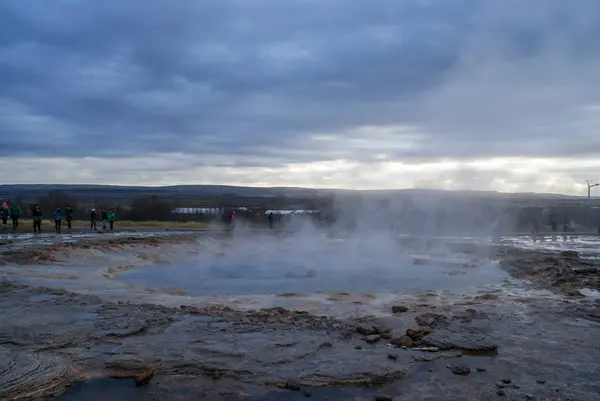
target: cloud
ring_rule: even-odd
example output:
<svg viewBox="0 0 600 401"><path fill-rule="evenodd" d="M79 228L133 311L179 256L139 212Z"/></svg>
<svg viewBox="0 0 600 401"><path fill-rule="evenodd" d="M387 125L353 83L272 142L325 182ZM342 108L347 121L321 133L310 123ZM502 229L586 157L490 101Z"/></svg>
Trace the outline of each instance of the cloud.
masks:
<svg viewBox="0 0 600 401"><path fill-rule="evenodd" d="M561 1L430 0L354 2L338 0L295 0L146 1L143 7L133 0L109 1L85 4L71 0L24 2L9 0L0 3L0 156L4 165L0 178L32 182L23 163L38 160L46 167L33 174L36 181L65 181L62 164L88 175L73 180L111 183L198 182L349 187L434 186L448 188L481 187L484 180L494 189L578 191L590 171L567 169L568 163L586 163L600 154L600 43L600 2L584 0L571 4ZM538 165L545 160L561 160L545 180L524 180L510 163L488 170L480 168L488 159L516 159ZM148 160L148 174L128 168L126 160ZM330 181L309 172L333 168ZM401 176L401 180L391 180L382 163ZM454 162L451 170L426 169ZM177 165L165 166L160 160L173 161L177 154Z"/></svg>

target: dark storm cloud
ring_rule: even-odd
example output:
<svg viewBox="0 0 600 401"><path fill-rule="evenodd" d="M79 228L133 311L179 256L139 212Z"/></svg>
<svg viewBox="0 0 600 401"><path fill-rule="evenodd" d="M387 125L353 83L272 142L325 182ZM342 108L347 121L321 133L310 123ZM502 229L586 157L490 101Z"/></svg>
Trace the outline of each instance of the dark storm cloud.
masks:
<svg viewBox="0 0 600 401"><path fill-rule="evenodd" d="M596 0L567 1L417 0L396 1L300 0L137 1L127 0L94 2L69 0L27 1L5 0L0 5L0 156L27 154L47 156L122 156L166 152L239 158L242 165L344 158L369 161L378 151L399 159L457 156L586 154L592 146L581 146L582 141L598 141L592 134L600 125L598 110L584 108L600 101L599 57L600 3ZM411 127L413 137L392 133L382 139L367 130L355 130L362 127ZM365 144L352 139L372 136L374 144L365 153ZM329 134L329 141L308 141L314 135ZM564 140L567 131L581 142Z"/></svg>

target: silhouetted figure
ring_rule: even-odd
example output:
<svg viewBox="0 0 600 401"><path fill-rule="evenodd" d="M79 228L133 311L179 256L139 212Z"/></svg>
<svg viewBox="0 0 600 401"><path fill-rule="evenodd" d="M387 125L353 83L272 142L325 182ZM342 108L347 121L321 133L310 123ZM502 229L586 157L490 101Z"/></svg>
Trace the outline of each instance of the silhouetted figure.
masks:
<svg viewBox="0 0 600 401"><path fill-rule="evenodd" d="M0 209L0 215L2 222L2 229L6 229L7 227L7 222L9 215L9 208L7 203L5 202L3 202L2 206Z"/></svg>
<svg viewBox="0 0 600 401"><path fill-rule="evenodd" d="M103 225L102 229L106 230L106 225L108 218L108 216L105 210L103 208L101 211L101 217Z"/></svg>
<svg viewBox="0 0 600 401"><path fill-rule="evenodd" d="M97 217L97 213L95 209L92 209L91 213L90 214L90 229L95 230L97 229L96 223Z"/></svg>
<svg viewBox="0 0 600 401"><path fill-rule="evenodd" d="M72 229L72 220L74 211L71 206L72 205L68 205L65 212L65 215L67 223L67 227L69 231Z"/></svg>
<svg viewBox="0 0 600 401"><path fill-rule="evenodd" d="M12 220L13 230L17 230L19 223L20 212L20 208L18 204L13 202L12 204L11 202L10 212L10 216Z"/></svg>
<svg viewBox="0 0 600 401"><path fill-rule="evenodd" d="M273 219L274 219L273 213L271 211L268 216L269 225L270 229L273 229L274 223Z"/></svg>
<svg viewBox="0 0 600 401"><path fill-rule="evenodd" d="M41 233L42 212L39 206L37 204L33 206L32 211L33 223L34 233L37 232Z"/></svg>

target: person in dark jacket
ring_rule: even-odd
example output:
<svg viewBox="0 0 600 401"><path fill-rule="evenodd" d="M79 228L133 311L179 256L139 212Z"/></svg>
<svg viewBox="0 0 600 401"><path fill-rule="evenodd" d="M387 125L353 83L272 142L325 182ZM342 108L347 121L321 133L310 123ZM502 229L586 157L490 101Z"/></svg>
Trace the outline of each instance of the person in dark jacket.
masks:
<svg viewBox="0 0 600 401"><path fill-rule="evenodd" d="M34 233L37 232L41 233L42 212L38 204L37 204L33 206L32 211Z"/></svg>
<svg viewBox="0 0 600 401"><path fill-rule="evenodd" d="M92 209L90 216L90 229L96 230L97 229L96 226L97 213L95 209Z"/></svg>
<svg viewBox="0 0 600 401"><path fill-rule="evenodd" d="M106 230L106 224L108 219L108 215L106 211L103 208L101 211L101 217L103 225L102 229Z"/></svg>
<svg viewBox="0 0 600 401"><path fill-rule="evenodd" d="M55 223L55 227L56 233L60 233L61 231L62 218L63 218L62 210L60 208L56 208L53 215Z"/></svg>
<svg viewBox="0 0 600 401"><path fill-rule="evenodd" d="M10 212L10 216L12 221L13 229L15 231L18 227L19 220L20 214L20 208L18 204L13 202L12 204L11 202Z"/></svg>
<svg viewBox="0 0 600 401"><path fill-rule="evenodd" d="M72 205L68 205L65 212L65 215L67 223L67 227L69 231L72 229L72 220L74 212L74 211L71 206Z"/></svg>
<svg viewBox="0 0 600 401"><path fill-rule="evenodd" d="M0 209L0 217L2 221L2 229L6 229L7 227L7 222L9 215L9 208L7 202L3 202L3 203Z"/></svg>
<svg viewBox="0 0 600 401"><path fill-rule="evenodd" d="M274 219L273 212L270 212L268 216L269 228L272 229L273 229L274 223Z"/></svg>

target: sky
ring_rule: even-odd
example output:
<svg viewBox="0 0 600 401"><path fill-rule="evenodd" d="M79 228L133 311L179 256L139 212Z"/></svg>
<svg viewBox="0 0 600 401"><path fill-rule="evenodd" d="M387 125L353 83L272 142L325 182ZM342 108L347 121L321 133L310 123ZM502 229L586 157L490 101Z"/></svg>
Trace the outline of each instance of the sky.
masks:
<svg viewBox="0 0 600 401"><path fill-rule="evenodd" d="M82 183L132 185L216 184L364 189L422 188L492 190L508 192L548 192L585 195L587 181L600 182L600 1L596 0L201 0L103 0L1 0L0 5L0 183Z"/></svg>

